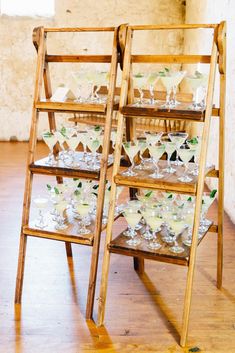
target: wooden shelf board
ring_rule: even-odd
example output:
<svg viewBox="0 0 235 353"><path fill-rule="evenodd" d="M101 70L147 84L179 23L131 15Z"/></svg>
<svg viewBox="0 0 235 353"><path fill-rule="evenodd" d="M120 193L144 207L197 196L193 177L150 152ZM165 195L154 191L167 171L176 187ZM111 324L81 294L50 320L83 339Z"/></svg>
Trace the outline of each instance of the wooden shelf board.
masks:
<svg viewBox="0 0 235 353"><path fill-rule="evenodd" d="M202 122L204 121L205 109L197 110L193 110L189 109L192 103L182 102L175 108L170 109L162 108L164 102L163 100L156 103L158 104L153 105L145 103L141 106L136 105L136 103L125 106L121 109L121 113L126 116L131 117L136 117L155 118L162 119L181 120L185 120Z"/></svg>
<svg viewBox="0 0 235 353"><path fill-rule="evenodd" d="M79 244L91 246L93 245L95 226L95 219L90 220L92 225L85 227L90 230L90 234L84 235L79 233L79 221L74 217L75 215L71 209L69 209L63 214L66 219L67 228L63 230L57 230L55 227L55 221L53 221L53 216L48 211L44 217L47 221L47 227L41 229L35 226L35 220L30 220L28 225L23 227L24 234L31 236L42 238L51 239L59 241L64 241ZM102 224L102 232L106 229L107 224ZM115 220L120 217L120 213L115 215Z"/></svg>
<svg viewBox="0 0 235 353"><path fill-rule="evenodd" d="M164 178L160 179L155 179L148 176L153 173L153 169L138 170L134 169L137 174L136 176L126 176L122 174L127 170L122 171L122 172L117 174L114 178L114 180L117 185L121 185L129 187L137 188L156 189L160 189L175 192L184 193L195 194L197 189L197 177L193 176L192 175L193 181L186 183L180 182L177 178L184 173L184 167L180 166L173 166L176 170L175 174L170 174L164 173ZM164 169L167 165L167 161L163 160L160 160L159 163L160 170ZM215 169L213 165L207 168L206 175ZM195 164L190 163L190 169Z"/></svg>
<svg viewBox="0 0 235 353"><path fill-rule="evenodd" d="M92 104L78 103L72 100L67 100L63 102L59 102L51 101L50 99L47 99L36 102L35 107L41 111L54 111L61 112L65 111L78 112L92 112L101 114L105 114L106 110L106 104L98 104L96 103Z"/></svg>
<svg viewBox="0 0 235 353"><path fill-rule="evenodd" d="M100 169L98 170L92 170L88 169L86 162L80 161L80 159L83 155L83 153L81 152L76 152L75 159L75 163L79 163L79 167L73 167L65 165L61 160L58 160L56 165L54 166L47 165L48 157L38 160L31 164L29 167L31 171L32 172L36 174L40 174L60 176L69 177L77 177L95 179L99 179L100 173ZM111 167L113 163L113 158L110 154L109 159L108 167Z"/></svg>
<svg viewBox="0 0 235 353"><path fill-rule="evenodd" d="M141 239L141 243L137 246L133 247L126 243L128 239L123 233L119 234L116 238L112 240L108 246L108 248L111 253L115 253L127 256L131 256L153 260L163 262L176 264L184 266L188 266L189 264L190 248L182 243L183 239L187 238L187 229L180 234L177 240L179 245L185 249L183 253L179 254L172 253L169 249L170 245L165 243L161 240L161 236L167 231L163 228L161 232L157 234L157 240L162 244L161 248L157 250L149 249L147 245L148 245L148 241L144 239L141 235L140 230L136 236ZM208 229L203 235L198 244L199 245L207 233ZM141 232L144 233L144 231Z"/></svg>

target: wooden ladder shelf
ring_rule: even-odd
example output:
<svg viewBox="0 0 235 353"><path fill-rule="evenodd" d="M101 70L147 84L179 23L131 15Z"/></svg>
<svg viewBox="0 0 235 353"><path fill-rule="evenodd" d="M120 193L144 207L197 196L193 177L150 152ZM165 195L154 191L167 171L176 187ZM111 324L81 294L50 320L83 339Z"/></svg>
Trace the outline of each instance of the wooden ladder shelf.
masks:
<svg viewBox="0 0 235 353"><path fill-rule="evenodd" d="M197 25L127 26L125 49L125 54L123 60L123 71L117 129L117 136L114 160L112 182L106 240L104 254L99 302L98 325L103 325L107 292L110 253L115 253L135 257L135 269L142 272L144 268L143 259L148 259L188 266L183 315L183 320L180 344L185 347L187 341L189 318L197 247L199 243L198 238L198 232L205 177L218 177L218 225L211 225L207 230L217 233L218 250L217 254L217 285L220 289L222 285L223 241L224 159L224 130L225 108L225 43L226 29L225 23L206 25ZM150 250L142 243L137 247L128 246L122 233L112 240L112 235L117 185L123 185L132 188L144 188L164 190L195 195L196 199L192 240L192 245L182 254L172 254L164 246L156 251ZM180 166L175 175L162 179L150 179L148 170L141 171L135 176L124 176L119 170L124 128L127 124L127 139L132 140L135 136L135 119L140 116L146 118L171 120L172 119L199 122L203 123L202 142L199 169L199 176L189 183L182 183L177 180L177 172L181 173ZM206 102L206 109L197 111L189 109L190 102L189 95L180 93L177 98L181 103L177 108L168 110L156 105L152 106L148 105L139 106L134 103L134 96L132 84L132 63L181 63L195 64L200 62L210 64L209 79ZM173 30L176 29L209 29L213 30L212 50L210 55L175 55L171 56L161 55L132 55L132 41L136 31L150 31ZM211 116L217 116L219 120L219 170L206 167L206 162ZM218 108L213 107L213 97L215 77L217 68L219 70L220 80L220 103ZM155 97L159 96L159 92L155 92ZM164 164L165 160L160 162Z"/></svg>
<svg viewBox="0 0 235 353"><path fill-rule="evenodd" d="M100 236L103 229L102 220L104 198L107 170L112 164L109 160L110 137L112 120L113 108L115 105L115 92L118 58L118 36L119 28L114 27L102 28L47 28L39 27L34 30L33 35L33 41L37 51L37 62L35 87L30 135L24 199L22 224L20 240L17 278L16 282L15 303L21 303L27 239L29 236L50 239L65 242L67 254L67 256L72 257L72 252L71 243L92 246L92 251L86 313L88 319L92 319L96 281L100 240ZM101 168L97 171L91 171L85 165L80 165L79 169L65 166L61 161L56 167L47 165L47 158L35 161L35 155L37 140L37 129L40 112L47 112L50 130L56 130L56 113L87 113L95 117L96 114L102 114L105 120L101 162ZM53 225L43 230L36 228L30 218L31 194L32 190L33 178L35 174L52 176L56 178L58 183L63 183L63 177L92 179L99 181L96 219L91 225L91 235L80 235L77 224L73 219L69 219L69 226L66 230L60 231L56 231ZM49 63L84 63L105 63L109 64L109 72L110 76L109 87L107 94L107 103L103 104L83 104L68 100L64 102L55 102L51 100L52 92L49 68ZM111 45L112 51L111 55L48 55L46 47L47 37L48 33L63 33L73 32L84 33L109 32L113 35ZM43 86L44 84L45 99L41 99Z"/></svg>

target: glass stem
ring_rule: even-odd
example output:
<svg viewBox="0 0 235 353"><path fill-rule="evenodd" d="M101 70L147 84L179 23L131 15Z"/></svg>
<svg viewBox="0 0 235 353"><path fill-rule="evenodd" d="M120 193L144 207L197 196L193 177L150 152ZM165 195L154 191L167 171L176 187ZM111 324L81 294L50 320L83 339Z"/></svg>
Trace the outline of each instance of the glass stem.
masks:
<svg viewBox="0 0 235 353"><path fill-rule="evenodd" d="M154 159L155 173L158 174L159 174L158 160L156 160Z"/></svg>
<svg viewBox="0 0 235 353"><path fill-rule="evenodd" d="M171 166L170 157L171 157L169 153L168 152L167 161L168 167L171 168Z"/></svg>
<svg viewBox="0 0 235 353"><path fill-rule="evenodd" d="M188 167L189 167L188 163L185 163L185 167L184 174L186 177L188 172Z"/></svg>

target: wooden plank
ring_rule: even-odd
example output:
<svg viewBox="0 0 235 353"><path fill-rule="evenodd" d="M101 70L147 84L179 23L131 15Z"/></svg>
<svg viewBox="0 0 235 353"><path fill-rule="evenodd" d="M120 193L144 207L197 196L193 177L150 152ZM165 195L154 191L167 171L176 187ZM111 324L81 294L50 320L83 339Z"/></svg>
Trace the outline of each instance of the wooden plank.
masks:
<svg viewBox="0 0 235 353"><path fill-rule="evenodd" d="M53 111L62 112L66 111L79 112L85 112L104 113L106 112L106 104L100 104L96 103L92 104L86 104L78 103L72 100L68 100L64 102L54 102L49 99L44 99L46 100L36 101L35 106L35 108L41 111Z"/></svg>
<svg viewBox="0 0 235 353"><path fill-rule="evenodd" d="M60 27L56 28L56 27L54 28L44 28L45 33L50 32L111 32L115 30L115 27Z"/></svg>
<svg viewBox="0 0 235 353"><path fill-rule="evenodd" d="M83 152L75 152L75 161L78 161L79 165L78 167L72 166L66 166L62 160L58 160L56 166L50 166L47 164L48 160L48 157L38 160L33 163L31 163L29 167L31 172L35 174L53 175L56 176L69 177L73 178L77 177L93 179L98 180L100 176L100 170L92 170L88 168L87 163L79 160L83 157ZM107 167L112 167L113 159L111 155L107 163Z"/></svg>
<svg viewBox="0 0 235 353"><path fill-rule="evenodd" d="M46 62L48 62L53 63L51 62L58 63L73 63L78 62L91 63L111 63L111 55L46 55L46 59L45 57Z"/></svg>
<svg viewBox="0 0 235 353"><path fill-rule="evenodd" d="M173 25L175 24L171 24L167 25L137 25L127 26L133 30L162 30L189 29L198 29L202 28L213 29L217 27L219 25L217 24L179 24Z"/></svg>
<svg viewBox="0 0 235 353"><path fill-rule="evenodd" d="M196 111L197 110L190 110L189 108L191 104L185 103L181 103L177 108L167 109L162 107L165 101L160 101L158 104L154 105L149 104L145 104L141 107L135 104L125 106L121 109L121 113L126 116L135 118L136 117L143 117L151 119L152 118L178 120L183 120L203 122L204 120L204 109Z"/></svg>
<svg viewBox="0 0 235 353"><path fill-rule="evenodd" d="M115 253L120 254L127 256L133 256L146 259L163 262L187 266L189 265L190 248L183 244L183 241L186 236L187 239L187 229L185 230L179 235L177 240L178 244L184 248L184 253L178 254L172 253L168 248L172 245L165 244L161 237L167 233L166 228L163 227L162 231L157 234L157 241L163 246L157 250L149 249L148 246L149 241L145 240L141 235L144 234L144 230L139 231L136 237L142 242L136 247L131 246L125 242L129 239L122 232L114 239L109 243L108 248L111 253ZM199 242L198 240L198 245L202 242L208 231L208 229L203 235ZM207 228L210 229L210 227Z"/></svg>
<svg viewBox="0 0 235 353"><path fill-rule="evenodd" d="M200 63L209 64L211 59L210 55L132 55L131 58L132 63L167 63L171 64L176 63L182 63L189 64Z"/></svg>
<svg viewBox="0 0 235 353"><path fill-rule="evenodd" d="M131 187L153 189L167 190L168 191L183 193L196 194L198 177L192 176L193 180L188 183L182 183L176 179L184 173L184 167L180 166L177 167L173 166L176 168L176 172L173 174L165 174L164 178L160 179L155 179L150 177L154 170L153 169L147 170L149 169L141 170L134 170L137 175L135 176L126 176L122 174L126 171L125 170L119 173L114 176L114 180L117 185L121 185ZM167 161L163 160L160 160L159 163L160 170L164 169L167 165ZM206 169L206 176L210 171L214 170L214 166L211 166ZM191 168L195 165L193 163L189 163L189 168Z"/></svg>

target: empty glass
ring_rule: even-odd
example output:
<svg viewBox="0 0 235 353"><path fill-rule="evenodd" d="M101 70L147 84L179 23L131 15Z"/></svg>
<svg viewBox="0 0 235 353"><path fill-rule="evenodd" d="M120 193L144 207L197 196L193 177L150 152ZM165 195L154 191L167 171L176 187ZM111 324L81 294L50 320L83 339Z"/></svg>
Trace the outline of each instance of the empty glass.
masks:
<svg viewBox="0 0 235 353"><path fill-rule="evenodd" d="M34 204L38 210L38 217L36 221L35 220L35 225L37 228L44 229L46 226L47 228L47 223L45 222L44 217L43 210L44 212L48 204L48 199L44 197L38 196L33 200L34 202Z"/></svg>

